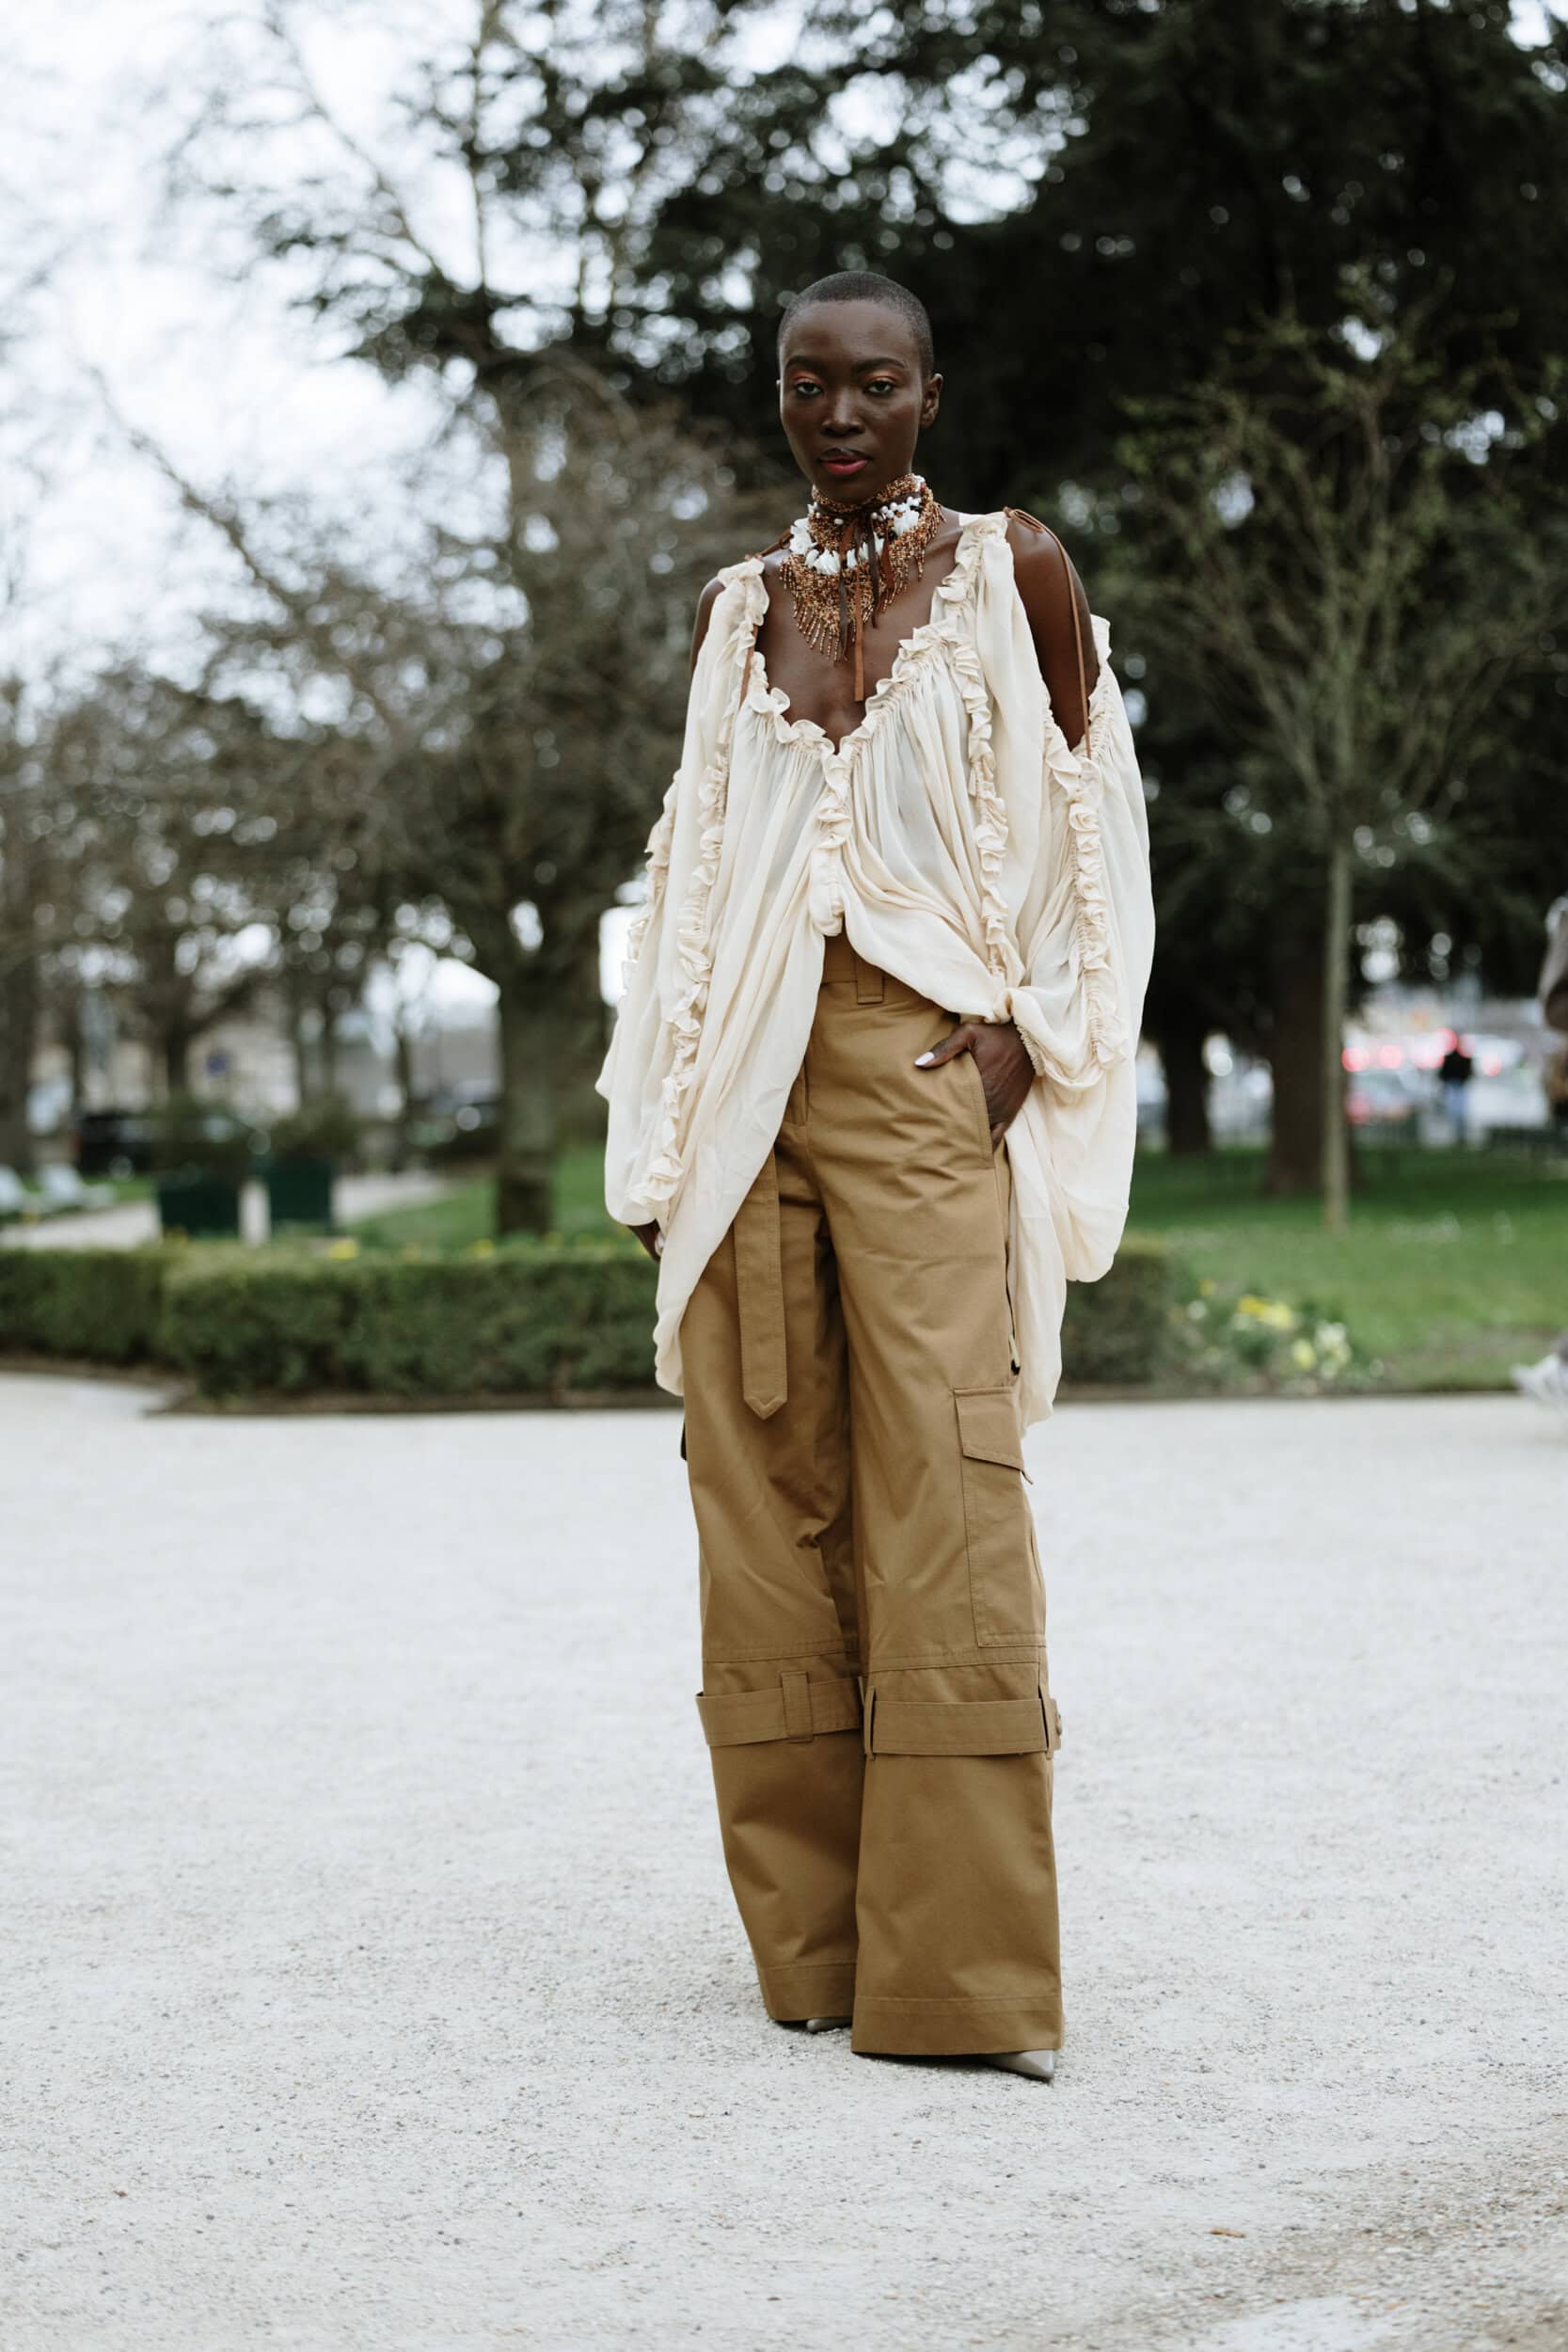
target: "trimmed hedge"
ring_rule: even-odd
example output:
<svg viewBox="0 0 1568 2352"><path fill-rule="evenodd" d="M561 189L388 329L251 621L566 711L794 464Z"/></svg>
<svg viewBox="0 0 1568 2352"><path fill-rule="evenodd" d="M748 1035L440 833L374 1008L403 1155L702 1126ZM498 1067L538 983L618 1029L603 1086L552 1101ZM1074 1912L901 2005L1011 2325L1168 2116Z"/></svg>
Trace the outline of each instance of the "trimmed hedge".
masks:
<svg viewBox="0 0 1568 2352"><path fill-rule="evenodd" d="M153 1357L169 1251L154 1247L132 1250L0 1248L0 1349L14 1353L67 1357L125 1365Z"/></svg>
<svg viewBox="0 0 1568 2352"><path fill-rule="evenodd" d="M493 1256L410 1259L371 1253L353 1260L256 1253L193 1254L174 1269L168 1281L159 1332L159 1358L214 1396L254 1391L288 1393L340 1391L411 1397L561 1392L650 1386L655 1267L615 1245L497 1251Z"/></svg>
<svg viewBox="0 0 1568 2352"><path fill-rule="evenodd" d="M443 1256L170 1246L132 1251L0 1250L0 1351L160 1364L213 1397L354 1393L416 1399L649 1389L656 1267L624 1243L512 1243L483 1254ZM1176 1273L1162 1244L1141 1239L1126 1243L1111 1274L1095 1286L1070 1285L1064 1338L1067 1378L1079 1383L1143 1384L1157 1376L1164 1361Z"/></svg>
<svg viewBox="0 0 1568 2352"><path fill-rule="evenodd" d="M1062 1336L1065 1380L1077 1384L1145 1385L1158 1378L1171 1361L1171 1317L1177 1295L1178 1265L1165 1243L1145 1236L1124 1237L1111 1270L1096 1283L1069 1283Z"/></svg>

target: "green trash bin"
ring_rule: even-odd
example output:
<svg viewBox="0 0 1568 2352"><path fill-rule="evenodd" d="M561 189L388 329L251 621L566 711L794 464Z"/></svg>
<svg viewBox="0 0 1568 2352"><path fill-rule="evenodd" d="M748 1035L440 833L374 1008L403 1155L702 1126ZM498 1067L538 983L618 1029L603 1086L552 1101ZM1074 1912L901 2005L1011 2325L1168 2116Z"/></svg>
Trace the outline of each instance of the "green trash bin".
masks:
<svg viewBox="0 0 1568 2352"><path fill-rule="evenodd" d="M198 1172L158 1177L155 1189L161 1228L166 1236L180 1232L192 1238L238 1236L240 1230L240 1184L229 1178Z"/></svg>
<svg viewBox="0 0 1568 2352"><path fill-rule="evenodd" d="M272 1234L289 1228L306 1228L332 1232L334 1164L325 1158L303 1156L269 1162L264 1172Z"/></svg>

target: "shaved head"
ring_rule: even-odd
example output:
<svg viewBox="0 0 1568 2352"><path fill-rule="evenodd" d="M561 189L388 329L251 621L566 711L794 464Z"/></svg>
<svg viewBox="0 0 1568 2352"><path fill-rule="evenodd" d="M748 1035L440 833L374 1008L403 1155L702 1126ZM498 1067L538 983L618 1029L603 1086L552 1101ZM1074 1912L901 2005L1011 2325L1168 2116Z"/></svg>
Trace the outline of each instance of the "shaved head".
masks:
<svg viewBox="0 0 1568 2352"><path fill-rule="evenodd" d="M814 282L790 299L781 317L778 340L781 350L786 334L801 311L820 304L869 302L885 306L902 318L913 341L923 375L928 377L935 373L934 344L929 315L921 299L898 282L874 272L839 272Z"/></svg>

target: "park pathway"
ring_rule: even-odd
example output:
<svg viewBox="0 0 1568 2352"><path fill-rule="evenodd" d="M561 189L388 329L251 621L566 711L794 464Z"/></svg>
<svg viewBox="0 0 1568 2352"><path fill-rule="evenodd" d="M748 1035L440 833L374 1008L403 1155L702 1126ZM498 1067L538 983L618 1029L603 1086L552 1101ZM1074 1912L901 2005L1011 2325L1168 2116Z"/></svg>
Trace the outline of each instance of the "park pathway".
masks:
<svg viewBox="0 0 1568 2352"><path fill-rule="evenodd" d="M1057 1799L1070 2042L1053 2090L967 2067L870 2061L764 2021L724 1887L695 1711L693 1559L675 1414L179 1418L133 1385L0 1378L0 1787L7 1940L0 2026L0 2343L7 2352L1559 2352L1568 2334L1567 1429L1512 1398L1068 1407L1029 1442L1065 1736Z"/></svg>
<svg viewBox="0 0 1568 2352"><path fill-rule="evenodd" d="M149 1199L125 1202L104 1209L75 1212L32 1224L14 1223L0 1228L0 1246L38 1248L132 1248L158 1240L160 1230L155 1202ZM340 1177L334 1186L335 1214L340 1227L392 1210L423 1204L455 1189L451 1176L418 1170L402 1173ZM246 1184L242 1200L242 1226L247 1238L261 1239L265 1224L265 1194L260 1184Z"/></svg>

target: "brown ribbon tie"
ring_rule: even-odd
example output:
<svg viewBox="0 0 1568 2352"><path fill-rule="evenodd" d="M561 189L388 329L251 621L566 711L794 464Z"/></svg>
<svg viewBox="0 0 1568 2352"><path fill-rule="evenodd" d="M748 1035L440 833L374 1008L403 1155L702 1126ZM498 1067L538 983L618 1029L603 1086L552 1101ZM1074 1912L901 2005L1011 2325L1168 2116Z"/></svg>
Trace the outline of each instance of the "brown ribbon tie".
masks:
<svg viewBox="0 0 1568 2352"><path fill-rule="evenodd" d="M775 1157L771 1151L733 1222L743 1400L758 1418L768 1418L786 1400L787 1385L780 1208Z"/></svg>

